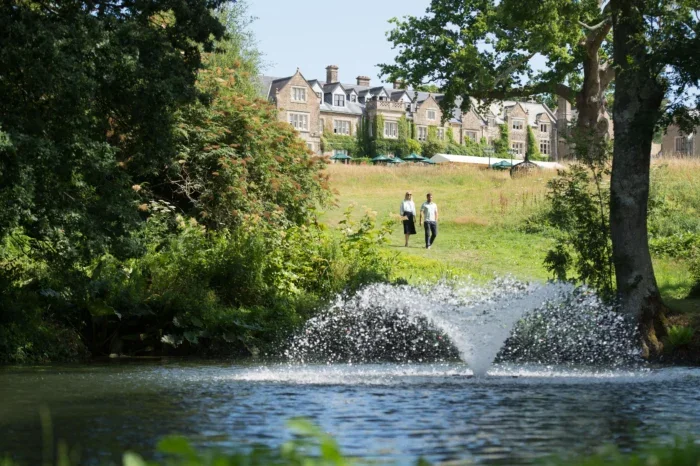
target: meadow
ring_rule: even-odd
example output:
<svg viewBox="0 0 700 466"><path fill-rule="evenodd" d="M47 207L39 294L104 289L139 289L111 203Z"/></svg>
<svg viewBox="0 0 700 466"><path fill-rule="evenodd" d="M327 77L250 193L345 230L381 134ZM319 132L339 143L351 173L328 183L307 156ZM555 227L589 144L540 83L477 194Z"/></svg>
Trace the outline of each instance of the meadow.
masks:
<svg viewBox="0 0 700 466"><path fill-rule="evenodd" d="M341 219L344 209L354 203L357 216L368 210L375 211L378 220L393 219L395 227L386 249L387 254L395 256L399 263L397 275L410 281L446 277L470 278L478 282L490 280L495 276L510 275L523 280L545 281L551 277L543 265L545 254L555 241L545 228L528 228L528 222L538 222L537 217L547 205L547 182L558 174L553 170L542 170L531 176L512 179L507 171L495 171L473 166L446 165L430 166L407 164L401 166L333 165L327 167L331 185L336 191L336 207L327 210L321 217L322 221L334 226ZM656 224L650 230L669 235L674 232L658 232L664 229L682 228L696 232L700 222L700 161L691 159L654 160L652 172L652 202L661 214L655 217ZM400 202L408 189L412 192L418 209L427 192L432 192L440 213L438 238L430 250L425 250L422 228L418 225L418 234L412 237L408 248L404 247L404 238L398 213ZM654 255L654 264L660 288L666 300L673 306L690 311L698 311L700 307L696 301L684 300L693 284L687 261L677 255Z"/></svg>

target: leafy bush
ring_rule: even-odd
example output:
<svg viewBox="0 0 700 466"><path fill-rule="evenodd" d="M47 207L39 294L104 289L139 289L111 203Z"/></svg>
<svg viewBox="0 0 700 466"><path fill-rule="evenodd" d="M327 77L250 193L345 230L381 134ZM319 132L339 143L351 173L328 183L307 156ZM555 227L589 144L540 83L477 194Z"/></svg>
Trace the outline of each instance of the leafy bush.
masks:
<svg viewBox="0 0 700 466"><path fill-rule="evenodd" d="M174 347L197 348L201 351L254 352L272 343L309 317L317 307L343 289L352 290L366 283L388 280L394 263L382 255L380 248L390 234L391 226L388 222L379 227L371 214L366 214L357 222L352 221L352 209L348 209L341 225L342 237L337 236L321 225L303 225L281 230L259 221L234 230L209 231L194 221L175 216L177 230L164 237L163 230L171 220L169 213L153 217L149 224L149 250L143 257L124 264L107 255L97 263L91 274L89 303L91 314L101 325L97 327L102 340L114 335L121 340L119 352L153 351L164 344Z"/></svg>
<svg viewBox="0 0 700 466"><path fill-rule="evenodd" d="M691 438L684 441L678 440L672 445L647 448L640 453L624 454L614 447L605 447L598 453L588 457L582 458L565 457L546 460L542 464L546 466L642 466L696 466L700 461L700 444L695 443Z"/></svg>
<svg viewBox="0 0 700 466"><path fill-rule="evenodd" d="M590 170L579 164L573 164L568 171L561 171L558 177L548 183L549 191L547 197L551 204L545 215L548 224L557 229L557 245L546 254L545 267L559 280L575 279L597 289L602 296L610 299L614 290L612 258L612 247L610 238L608 209L609 201L609 191L603 180L603 172ZM569 272L572 268L577 274L573 277L569 277Z"/></svg>
<svg viewBox="0 0 700 466"><path fill-rule="evenodd" d="M691 327L681 326L677 325L673 325L668 328L667 342L673 350L682 347L687 347L692 341L694 334L695 330Z"/></svg>

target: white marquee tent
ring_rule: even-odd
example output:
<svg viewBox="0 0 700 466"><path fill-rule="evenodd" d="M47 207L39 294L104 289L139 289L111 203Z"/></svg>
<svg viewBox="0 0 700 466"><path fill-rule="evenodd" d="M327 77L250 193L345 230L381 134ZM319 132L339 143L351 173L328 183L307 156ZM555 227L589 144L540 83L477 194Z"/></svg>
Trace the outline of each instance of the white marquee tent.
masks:
<svg viewBox="0 0 700 466"><path fill-rule="evenodd" d="M437 163L459 163L474 164L488 166L490 160L491 164L497 163L504 160L510 162L511 159L505 159L494 157L489 158L487 157L467 156L447 154L436 154L430 159ZM566 167L556 162L551 162L531 161L535 164L543 168L552 169L562 169ZM521 162L521 159L513 159L513 164Z"/></svg>

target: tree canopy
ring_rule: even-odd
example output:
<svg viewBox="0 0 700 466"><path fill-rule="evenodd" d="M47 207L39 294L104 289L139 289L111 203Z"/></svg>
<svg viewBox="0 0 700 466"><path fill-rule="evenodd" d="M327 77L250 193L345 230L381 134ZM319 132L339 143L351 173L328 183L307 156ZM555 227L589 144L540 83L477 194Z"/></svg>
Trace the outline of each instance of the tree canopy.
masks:
<svg viewBox="0 0 700 466"><path fill-rule="evenodd" d="M604 94L614 77L614 69L611 65L609 33L612 25L609 10L600 0L551 0L544 2L524 2L517 0L433 0L423 17L410 16L391 20L395 28L387 34L397 51L395 63L380 65L382 72L392 80L401 79L414 86L432 82L437 83L447 96L440 104L448 108L459 97L472 97L483 100L517 98L554 93L577 105L580 114L579 125L593 127L604 112ZM461 101L464 110L471 105L471 99L465 98ZM538 58L544 61L546 66L540 69L535 65Z"/></svg>

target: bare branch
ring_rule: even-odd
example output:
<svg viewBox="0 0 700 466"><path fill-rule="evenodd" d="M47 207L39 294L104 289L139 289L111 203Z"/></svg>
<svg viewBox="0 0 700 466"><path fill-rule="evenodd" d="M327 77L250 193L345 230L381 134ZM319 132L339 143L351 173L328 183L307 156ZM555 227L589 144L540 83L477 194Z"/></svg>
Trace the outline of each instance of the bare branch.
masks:
<svg viewBox="0 0 700 466"><path fill-rule="evenodd" d="M579 25L591 31L595 31L602 27L608 22L611 20L607 17L606 19L595 25L591 26L588 25L582 21L577 21Z"/></svg>
<svg viewBox="0 0 700 466"><path fill-rule="evenodd" d="M505 70L501 74L496 80L495 85L497 86L502 82L518 67L530 61L535 55L535 53L531 53L530 55L525 55L520 57L520 59L513 63Z"/></svg>

